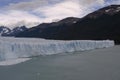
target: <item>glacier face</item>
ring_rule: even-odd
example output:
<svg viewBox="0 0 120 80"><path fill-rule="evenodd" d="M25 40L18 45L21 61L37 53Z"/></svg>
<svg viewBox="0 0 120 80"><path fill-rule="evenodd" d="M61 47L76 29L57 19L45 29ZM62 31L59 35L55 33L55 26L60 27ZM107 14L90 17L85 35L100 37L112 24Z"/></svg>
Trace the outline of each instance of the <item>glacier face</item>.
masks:
<svg viewBox="0 0 120 80"><path fill-rule="evenodd" d="M14 59L28 57L36 56L41 55L48 55L62 53L68 52L79 51L89 50L99 48L105 48L114 46L114 41L106 40L100 41L84 40L73 40L69 41L53 40L38 39L32 38L20 38L0 37L0 59L1 61L10 59Z"/></svg>

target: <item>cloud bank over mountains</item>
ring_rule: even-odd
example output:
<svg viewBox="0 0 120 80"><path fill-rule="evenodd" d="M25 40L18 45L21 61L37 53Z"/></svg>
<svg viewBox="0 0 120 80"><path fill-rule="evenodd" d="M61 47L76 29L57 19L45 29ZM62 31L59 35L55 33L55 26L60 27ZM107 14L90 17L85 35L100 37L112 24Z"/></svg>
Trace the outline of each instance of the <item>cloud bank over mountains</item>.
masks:
<svg viewBox="0 0 120 80"><path fill-rule="evenodd" d="M16 1L14 0L5 5L0 7L0 26L7 26L11 28L18 26L20 26L24 25L28 27L31 27L39 24L43 22L51 22L57 19L60 19L58 20L68 17L80 17L78 18L85 16L87 14L100 8L111 4L120 4L120 0L113 0L115 1L109 0L22 0L18 2L14 2Z"/></svg>

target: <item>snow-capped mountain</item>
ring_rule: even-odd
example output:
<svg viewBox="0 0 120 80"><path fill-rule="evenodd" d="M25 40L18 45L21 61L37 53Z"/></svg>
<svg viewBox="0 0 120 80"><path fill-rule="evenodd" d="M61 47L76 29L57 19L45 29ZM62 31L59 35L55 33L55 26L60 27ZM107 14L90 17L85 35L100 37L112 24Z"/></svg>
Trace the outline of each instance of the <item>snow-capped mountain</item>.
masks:
<svg viewBox="0 0 120 80"><path fill-rule="evenodd" d="M87 15L86 17L92 18L96 18L101 16L104 15L111 15L111 16L116 14L120 12L120 5L112 5L108 6L98 10Z"/></svg>
<svg viewBox="0 0 120 80"><path fill-rule="evenodd" d="M24 26L18 27L12 28L14 29L10 29L7 27L1 26L0 29L0 36L14 36L23 31L27 30L28 29Z"/></svg>
<svg viewBox="0 0 120 80"><path fill-rule="evenodd" d="M16 36L17 37L36 37L50 39L67 40L104 40L106 39L115 40L116 43L120 43L120 5L111 5L106 7L105 7L89 14L84 17L80 19L72 18L67 18L57 22L49 23L39 24L41 25L36 26L25 31L24 31Z"/></svg>
<svg viewBox="0 0 120 80"><path fill-rule="evenodd" d="M2 26L0 28L0 36L3 36L1 35L6 34L10 32L11 30L9 28Z"/></svg>
<svg viewBox="0 0 120 80"><path fill-rule="evenodd" d="M9 34L7 35L10 36L14 36L20 33L21 32L25 31L26 30L28 29L24 26L20 26L22 27L17 27L13 28Z"/></svg>

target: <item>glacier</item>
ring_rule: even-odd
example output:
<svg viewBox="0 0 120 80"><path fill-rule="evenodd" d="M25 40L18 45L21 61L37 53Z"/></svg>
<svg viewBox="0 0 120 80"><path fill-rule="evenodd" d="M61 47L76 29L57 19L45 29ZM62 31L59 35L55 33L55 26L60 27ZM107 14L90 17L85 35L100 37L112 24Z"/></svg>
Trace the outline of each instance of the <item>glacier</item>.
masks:
<svg viewBox="0 0 120 80"><path fill-rule="evenodd" d="M17 64L22 63L31 59L32 58L19 58L15 59L11 59L3 61L0 61L0 66L8 66Z"/></svg>
<svg viewBox="0 0 120 80"><path fill-rule="evenodd" d="M115 41L109 40L102 40L98 41L92 40L72 40L68 41L60 40L48 40L44 39L28 38L22 38L6 37L0 37L0 61L8 60L12 59L23 58L28 58L33 56L44 55L48 55L62 53L67 53L77 51L82 51L96 49L102 48L106 48L111 47L115 45L114 42Z"/></svg>

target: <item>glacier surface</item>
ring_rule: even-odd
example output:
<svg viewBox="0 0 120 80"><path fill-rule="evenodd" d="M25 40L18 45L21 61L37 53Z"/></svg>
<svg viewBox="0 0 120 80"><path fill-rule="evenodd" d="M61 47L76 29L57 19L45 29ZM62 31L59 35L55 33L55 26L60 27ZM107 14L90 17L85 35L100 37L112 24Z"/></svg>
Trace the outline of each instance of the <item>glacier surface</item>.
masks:
<svg viewBox="0 0 120 80"><path fill-rule="evenodd" d="M35 56L42 55L48 55L62 53L68 52L81 51L90 50L98 48L105 48L114 46L114 41L110 40L103 40L99 41L89 40L73 40L69 41L55 40L47 40L43 39L27 38L18 38L4 37L0 37L0 61L8 60L12 59L23 58Z"/></svg>
<svg viewBox="0 0 120 80"><path fill-rule="evenodd" d="M13 59L2 61L0 61L0 66L8 66L13 65L27 61L31 59L32 58L16 58L18 59Z"/></svg>

